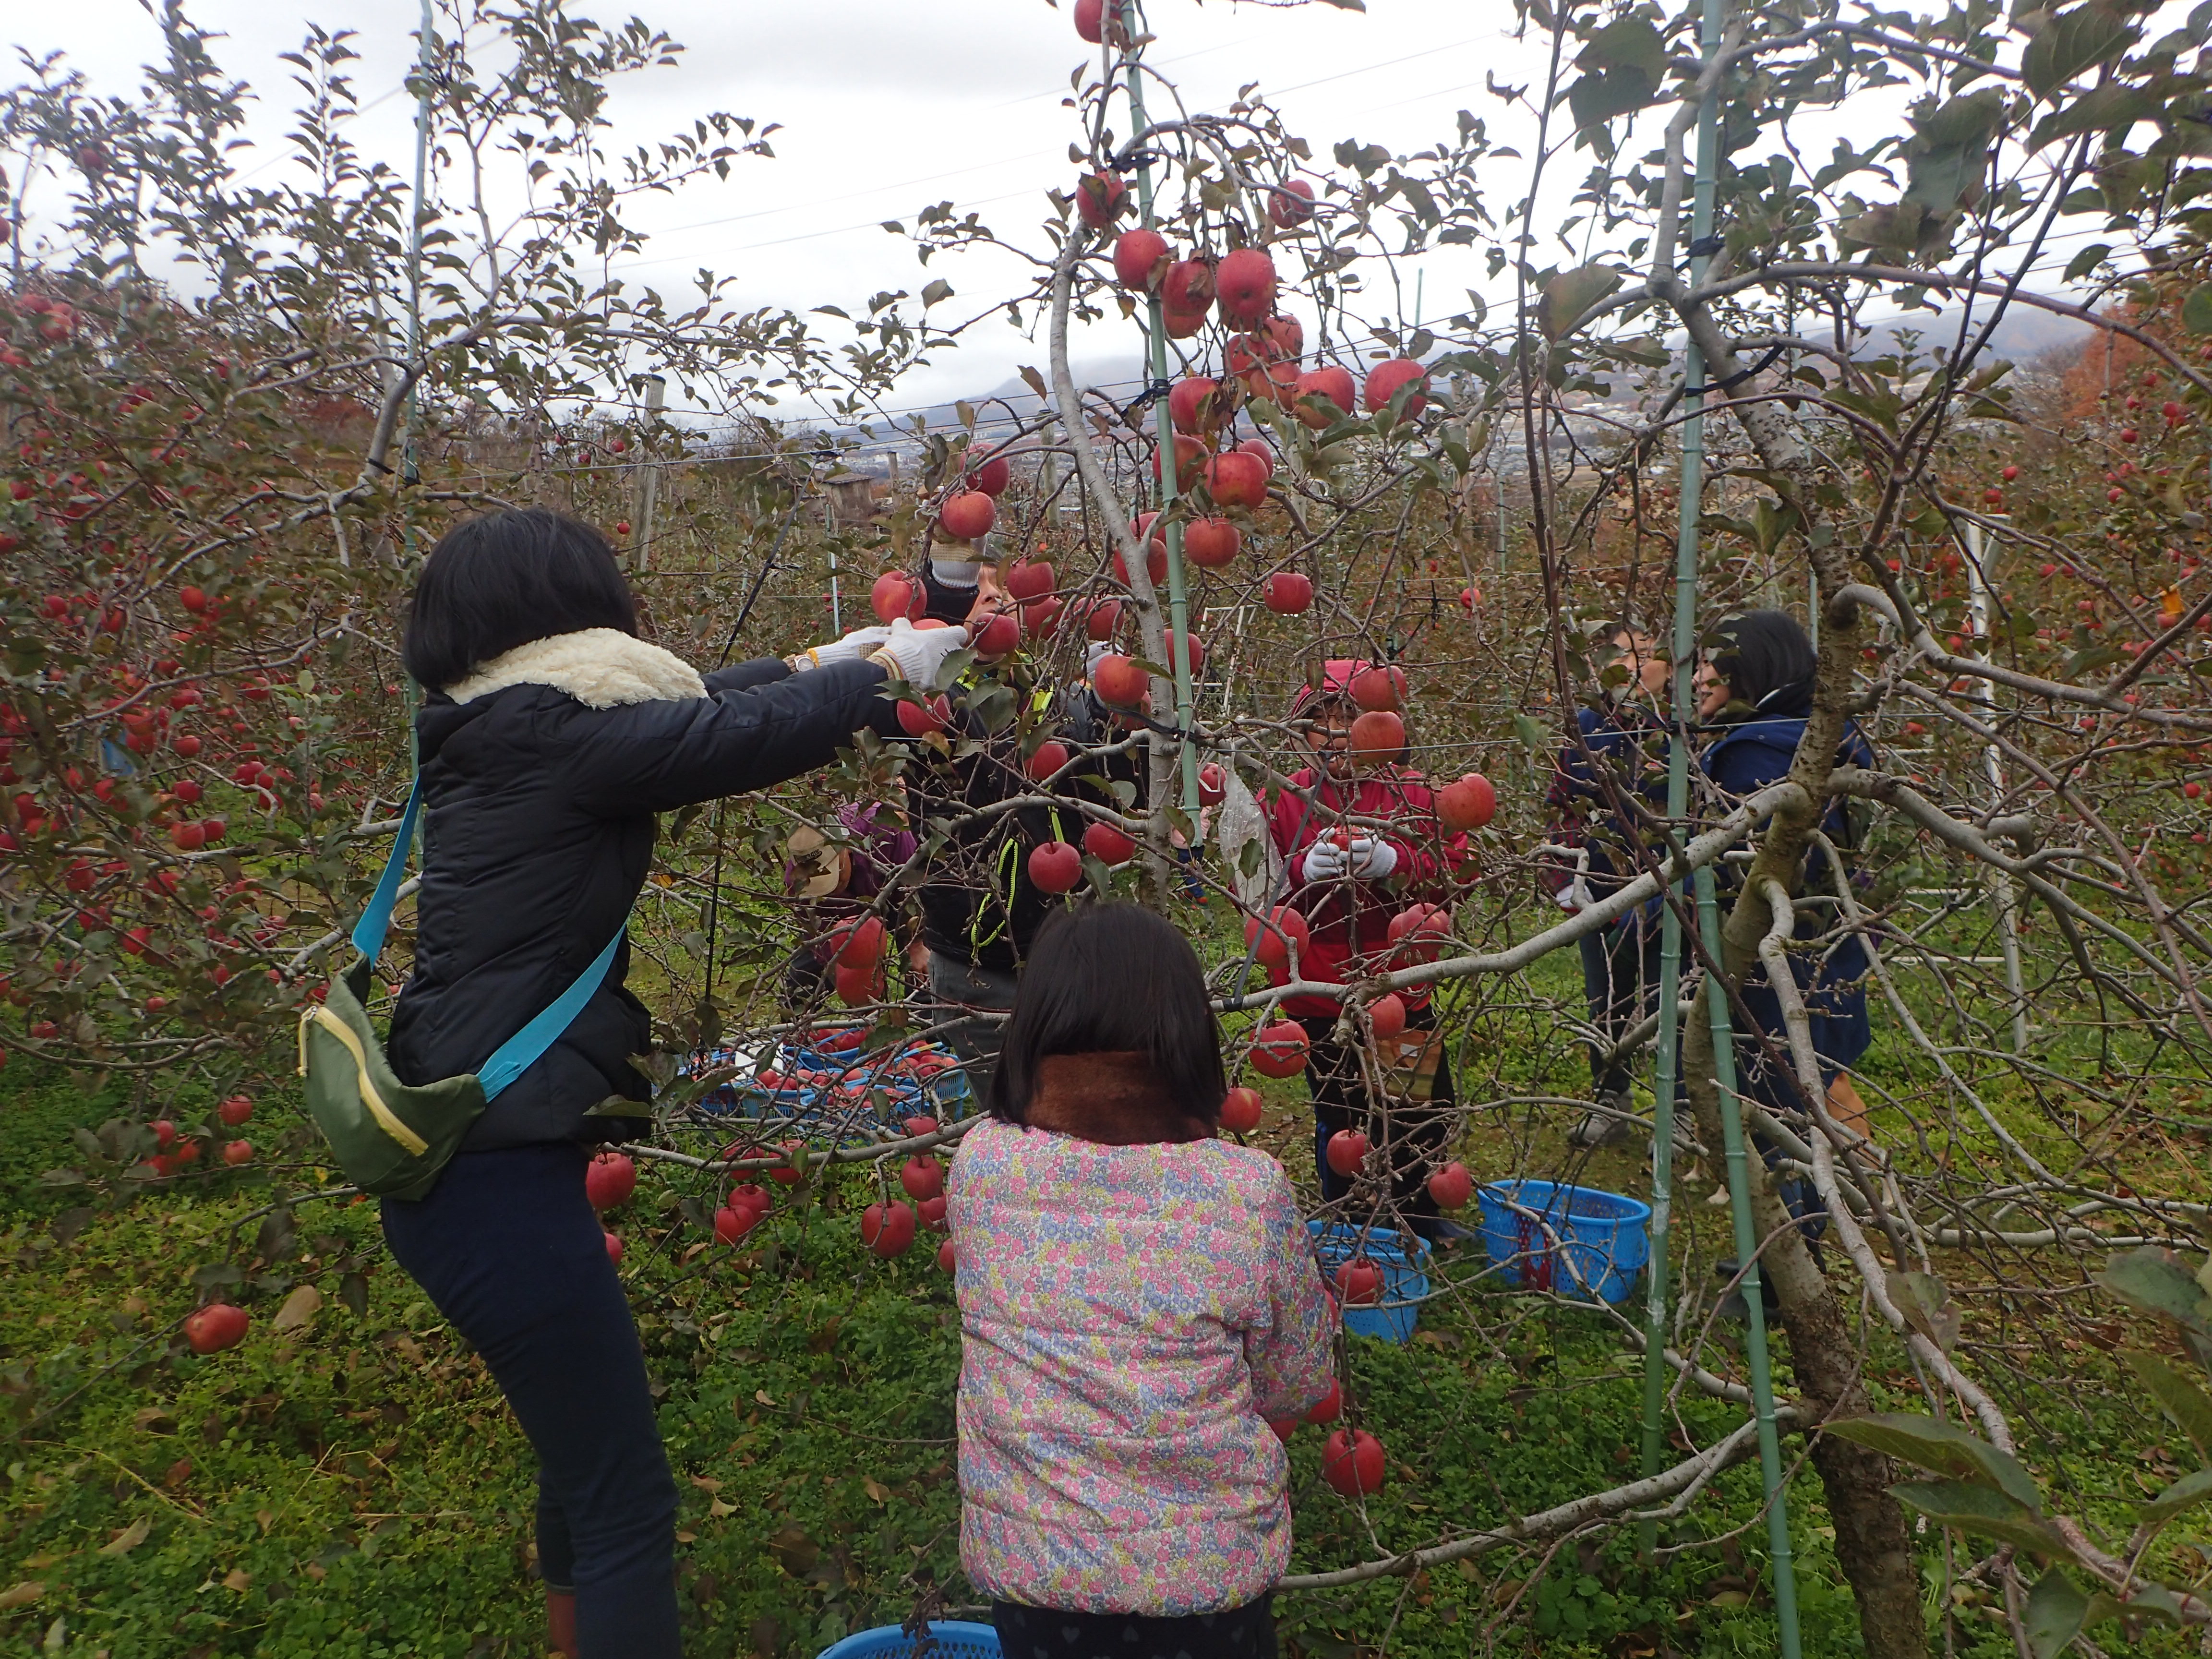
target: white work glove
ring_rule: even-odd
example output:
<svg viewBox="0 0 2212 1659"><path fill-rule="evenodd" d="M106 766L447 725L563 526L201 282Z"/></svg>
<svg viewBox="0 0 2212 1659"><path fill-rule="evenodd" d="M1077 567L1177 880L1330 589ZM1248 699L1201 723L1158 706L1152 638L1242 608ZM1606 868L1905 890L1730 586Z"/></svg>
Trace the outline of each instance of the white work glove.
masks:
<svg viewBox="0 0 2212 1659"><path fill-rule="evenodd" d="M1371 836L1359 836L1353 838L1347 852L1348 866L1355 879L1380 880L1389 878L1398 866L1398 853L1389 843Z"/></svg>
<svg viewBox="0 0 2212 1659"><path fill-rule="evenodd" d="M1322 883L1334 881L1342 877L1346 872L1349 860L1348 851L1338 847L1333 840L1324 837L1308 848L1304 857L1303 868L1304 880L1310 883Z"/></svg>
<svg viewBox="0 0 2212 1659"><path fill-rule="evenodd" d="M888 641L891 631L887 626L877 625L854 630L837 640L799 653L786 659L796 672L834 663L864 659Z"/></svg>
<svg viewBox="0 0 2212 1659"><path fill-rule="evenodd" d="M937 676L946 657L969 643L968 629L957 625L917 630L908 620L901 617L890 625L884 642L867 657L923 692L936 690Z"/></svg>

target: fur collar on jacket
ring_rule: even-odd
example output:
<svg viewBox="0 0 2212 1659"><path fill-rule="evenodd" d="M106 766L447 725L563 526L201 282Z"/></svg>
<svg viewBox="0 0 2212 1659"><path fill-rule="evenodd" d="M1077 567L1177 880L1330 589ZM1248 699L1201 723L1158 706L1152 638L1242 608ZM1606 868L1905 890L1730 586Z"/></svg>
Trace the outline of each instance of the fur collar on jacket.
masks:
<svg viewBox="0 0 2212 1659"><path fill-rule="evenodd" d="M1024 1118L1025 1125L1106 1146L1121 1146L1159 1143L1182 1143L1215 1138L1213 1127L1184 1115L1156 1080L1148 1055L1138 1051L1049 1055L1041 1059Z"/></svg>
<svg viewBox="0 0 2212 1659"><path fill-rule="evenodd" d="M556 688L594 710L651 702L700 699L708 695L701 676L691 665L665 649L611 628L596 628L543 638L516 647L477 666L468 678L446 689L446 696L461 704L517 684L539 684Z"/></svg>

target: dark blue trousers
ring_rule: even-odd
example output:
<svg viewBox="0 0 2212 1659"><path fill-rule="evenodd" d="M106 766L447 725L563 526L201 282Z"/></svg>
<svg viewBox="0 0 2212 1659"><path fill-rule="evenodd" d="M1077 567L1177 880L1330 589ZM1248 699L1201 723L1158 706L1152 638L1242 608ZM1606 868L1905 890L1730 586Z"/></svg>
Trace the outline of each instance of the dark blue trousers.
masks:
<svg viewBox="0 0 2212 1659"><path fill-rule="evenodd" d="M659 1432L635 1324L584 1188L585 1151L565 1143L455 1156L425 1200L383 1201L382 1224L393 1256L486 1362L539 1458L537 1545L547 1589L574 1590L580 1659L678 1659L680 1650L674 1566L675 1489Z"/></svg>

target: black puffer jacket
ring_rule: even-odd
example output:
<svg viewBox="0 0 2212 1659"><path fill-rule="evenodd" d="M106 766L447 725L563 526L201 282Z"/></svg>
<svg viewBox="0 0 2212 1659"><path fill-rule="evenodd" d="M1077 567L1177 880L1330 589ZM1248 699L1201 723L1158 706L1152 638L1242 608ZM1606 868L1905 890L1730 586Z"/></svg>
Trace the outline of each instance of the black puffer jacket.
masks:
<svg viewBox="0 0 2212 1659"><path fill-rule="evenodd" d="M412 1085L475 1070L587 967L625 919L647 872L659 811L770 785L826 764L861 726L896 731L895 709L877 694L884 672L869 663L841 663L795 676L781 661L750 662L699 680L676 658L604 629L526 646L487 667L493 678L522 672L531 678L486 690L482 678L429 698L416 722L426 813L415 964L394 1015L386 1051L398 1077ZM464 1143L471 1151L562 1140L618 1139L637 1121L583 1116L609 1096L647 1099L647 1081L627 1062L650 1048L651 1024L645 1006L623 987L629 953L625 943L599 988L558 1042L490 1103Z"/></svg>

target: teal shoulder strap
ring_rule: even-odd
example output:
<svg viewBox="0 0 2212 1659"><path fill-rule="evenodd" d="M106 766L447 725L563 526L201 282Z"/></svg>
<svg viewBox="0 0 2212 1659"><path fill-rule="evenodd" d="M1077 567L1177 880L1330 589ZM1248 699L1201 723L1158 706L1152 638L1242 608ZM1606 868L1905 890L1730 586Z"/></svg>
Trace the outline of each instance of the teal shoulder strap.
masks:
<svg viewBox="0 0 2212 1659"><path fill-rule="evenodd" d="M487 1102L495 1097L532 1065L559 1038L604 981L626 930L626 922L592 963L557 999L496 1050L477 1073Z"/></svg>
<svg viewBox="0 0 2212 1659"><path fill-rule="evenodd" d="M351 942L362 957L373 960L380 954L387 936L406 862L410 852L420 811L422 786L419 773L412 786L401 819L393 849L368 903L352 933Z"/></svg>
<svg viewBox="0 0 2212 1659"><path fill-rule="evenodd" d="M626 930L626 921L585 970L554 1001L495 1051L477 1073L487 1101L495 1097L532 1066L562 1034L604 981ZM418 773L402 816L393 849L370 900L351 936L354 946L365 958L374 960L386 942L420 813L422 787Z"/></svg>

